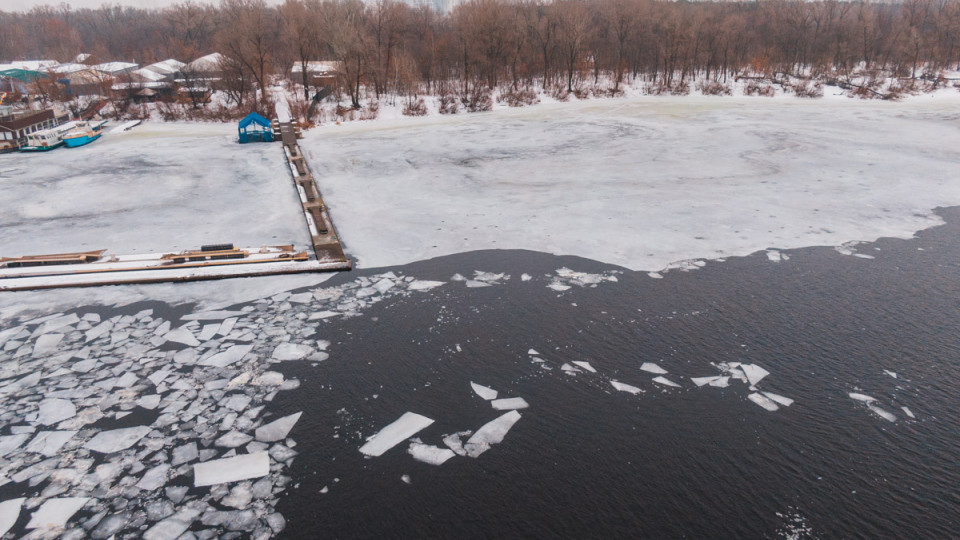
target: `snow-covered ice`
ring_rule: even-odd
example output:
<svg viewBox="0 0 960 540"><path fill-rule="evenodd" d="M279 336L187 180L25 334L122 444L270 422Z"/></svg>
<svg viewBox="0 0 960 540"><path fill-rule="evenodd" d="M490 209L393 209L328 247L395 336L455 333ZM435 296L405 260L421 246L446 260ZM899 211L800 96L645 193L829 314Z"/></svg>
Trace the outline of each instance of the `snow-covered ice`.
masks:
<svg viewBox="0 0 960 540"><path fill-rule="evenodd" d="M70 418L76 415L76 408L72 402L64 399L48 398L40 402L37 421L44 425L51 425Z"/></svg>
<svg viewBox="0 0 960 540"><path fill-rule="evenodd" d="M431 445L416 442L412 442L408 448L408 452L415 460L434 465L440 465L457 455L452 450Z"/></svg>
<svg viewBox="0 0 960 540"><path fill-rule="evenodd" d="M596 373L596 369L587 361L572 361L572 363L587 371L592 373Z"/></svg>
<svg viewBox="0 0 960 540"><path fill-rule="evenodd" d="M25 498L17 498L0 502L0 537L2 537L16 522L20 514L22 504L25 500Z"/></svg>
<svg viewBox="0 0 960 540"><path fill-rule="evenodd" d="M529 407L529 404L521 397L497 399L491 402L492 407L497 410L509 410L524 409Z"/></svg>
<svg viewBox="0 0 960 540"><path fill-rule="evenodd" d="M406 412L399 418L376 433L360 448L360 452L369 456L379 456L404 440L411 437L434 422L434 420L412 412Z"/></svg>
<svg viewBox="0 0 960 540"><path fill-rule="evenodd" d="M485 424L472 435L463 446L468 456L475 458L490 449L492 445L501 443L509 431L517 421L521 418L521 414L513 410Z"/></svg>
<svg viewBox="0 0 960 540"><path fill-rule="evenodd" d="M87 503L91 499L84 497L66 497L62 498L54 498L46 500L31 516L30 520L26 526L27 529L64 527L69 519Z"/></svg>
<svg viewBox="0 0 960 540"><path fill-rule="evenodd" d="M256 440L263 442L275 442L285 439L297 422L302 414L302 412L299 412L280 418L270 423L257 428L255 432Z"/></svg>
<svg viewBox="0 0 960 540"><path fill-rule="evenodd" d="M641 365L640 369L647 372L655 374L665 374L669 372L655 363L645 362Z"/></svg>
<svg viewBox="0 0 960 540"><path fill-rule="evenodd" d="M680 387L680 385L662 376L658 376L654 378L653 377L653 381L659 384L672 387Z"/></svg>
<svg viewBox="0 0 960 540"><path fill-rule="evenodd" d="M741 364L739 367L745 374L751 386L754 386L771 373L770 372L761 367L754 364Z"/></svg>
<svg viewBox="0 0 960 540"><path fill-rule="evenodd" d="M483 399L488 401L496 399L498 395L498 391L488 387L471 382L471 387L476 394Z"/></svg>
<svg viewBox="0 0 960 540"><path fill-rule="evenodd" d="M152 430L146 426L135 426L137 427L124 428L108 431L102 431L98 433L89 441L83 447L93 451L107 454L127 449L149 433Z"/></svg>
<svg viewBox="0 0 960 540"><path fill-rule="evenodd" d="M769 411L776 411L780 408L773 400L764 395L760 393L754 392L747 396L751 401L765 409Z"/></svg>
<svg viewBox="0 0 960 540"><path fill-rule="evenodd" d="M611 384L617 391L626 392L633 394L638 394L642 392L641 388L627 384L619 382L615 380L610 380Z"/></svg>
<svg viewBox="0 0 960 540"><path fill-rule="evenodd" d="M270 460L267 452L263 451L199 463L194 465L194 486L200 487L261 477L269 473Z"/></svg>

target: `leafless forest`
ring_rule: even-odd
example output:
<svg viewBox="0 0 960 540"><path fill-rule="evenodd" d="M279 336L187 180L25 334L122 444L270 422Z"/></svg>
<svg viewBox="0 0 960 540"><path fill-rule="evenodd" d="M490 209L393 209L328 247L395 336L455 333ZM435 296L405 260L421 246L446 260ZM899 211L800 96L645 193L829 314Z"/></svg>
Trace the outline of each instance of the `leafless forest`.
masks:
<svg viewBox="0 0 960 540"><path fill-rule="evenodd" d="M520 96L532 86L559 93L589 91L616 94L624 82L639 78L652 88L676 93L696 81L715 85L718 94L733 77L758 76L769 79L791 75L841 85L855 73L935 85L942 70L956 69L960 58L960 0L911 0L895 3L844 1L669 2L652 0L557 0L553 2L472 0L455 7L448 13L389 0L365 3L357 0L292 0L273 8L260 0L225 0L216 7L187 3L157 11L114 6L97 9L38 8L26 13L0 12L0 59L49 58L65 61L84 51L105 58L145 63L168 58L188 60L218 50L233 62L238 77L253 90L264 90L273 75L290 73L291 65L316 60L339 60L338 96L356 108L366 98L453 93L478 99L493 90Z"/></svg>

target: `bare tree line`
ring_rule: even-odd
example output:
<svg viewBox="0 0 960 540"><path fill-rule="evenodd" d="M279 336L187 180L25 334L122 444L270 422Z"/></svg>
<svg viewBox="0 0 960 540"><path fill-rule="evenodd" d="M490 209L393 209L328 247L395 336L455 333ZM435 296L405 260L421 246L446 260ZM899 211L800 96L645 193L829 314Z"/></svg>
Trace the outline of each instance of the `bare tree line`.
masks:
<svg viewBox="0 0 960 540"><path fill-rule="evenodd" d="M337 60L340 66L338 91L356 108L367 91L373 96L455 92L463 96L498 88L516 92L534 86L571 92L581 85L609 81L607 90L616 93L625 81L637 78L670 88L694 79L724 82L732 76L761 73L836 77L863 70L881 70L897 78L927 77L943 69L957 68L960 61L960 0L911 0L897 2L766 0L754 2L668 2L656 0L557 0L550 2L491 0L470 0L445 13L392 0L290 0L273 8L260 0L223 0L217 7L187 3L156 11L114 6L97 9L37 8L25 13L0 12L0 59L52 58L66 62L81 51L109 59L146 63L171 57L186 61L217 50L234 65L234 76L264 92L270 75L289 73L291 64L300 63L304 97L309 96L308 61Z"/></svg>

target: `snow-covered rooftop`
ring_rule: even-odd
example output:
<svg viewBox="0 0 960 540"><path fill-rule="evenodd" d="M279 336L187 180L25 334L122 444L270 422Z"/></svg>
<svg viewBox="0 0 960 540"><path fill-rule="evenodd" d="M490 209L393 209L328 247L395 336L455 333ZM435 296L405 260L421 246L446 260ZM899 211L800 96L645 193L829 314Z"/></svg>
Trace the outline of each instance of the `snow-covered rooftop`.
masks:
<svg viewBox="0 0 960 540"><path fill-rule="evenodd" d="M312 74L319 75L333 74L341 70L341 63L337 61L311 61L307 63L307 71ZM299 62L295 62L291 69L291 74L298 74L302 72L302 64Z"/></svg>
<svg viewBox="0 0 960 540"><path fill-rule="evenodd" d="M118 73L122 73L134 70L138 67L138 64L125 62L107 62L94 66L95 69L102 72L114 74Z"/></svg>
<svg viewBox="0 0 960 540"><path fill-rule="evenodd" d="M167 75L171 75L177 72L187 64L174 59L166 59L168 60L159 61L144 67L144 69Z"/></svg>
<svg viewBox="0 0 960 540"><path fill-rule="evenodd" d="M220 66L224 57L221 53L215 52L196 59L185 66L183 70L196 72L215 71L220 71L221 67Z"/></svg>

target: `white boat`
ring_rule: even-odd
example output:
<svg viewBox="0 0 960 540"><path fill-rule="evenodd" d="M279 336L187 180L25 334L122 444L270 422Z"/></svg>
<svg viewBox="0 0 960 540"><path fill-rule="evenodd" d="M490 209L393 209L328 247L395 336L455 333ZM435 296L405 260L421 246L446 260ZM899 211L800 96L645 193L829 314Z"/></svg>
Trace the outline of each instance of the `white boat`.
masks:
<svg viewBox="0 0 960 540"><path fill-rule="evenodd" d="M61 125L31 133L26 136L26 144L19 149L22 151L32 152L39 151L48 151L58 147L64 144L63 138L65 134L72 130L76 127L77 122L68 122Z"/></svg>

